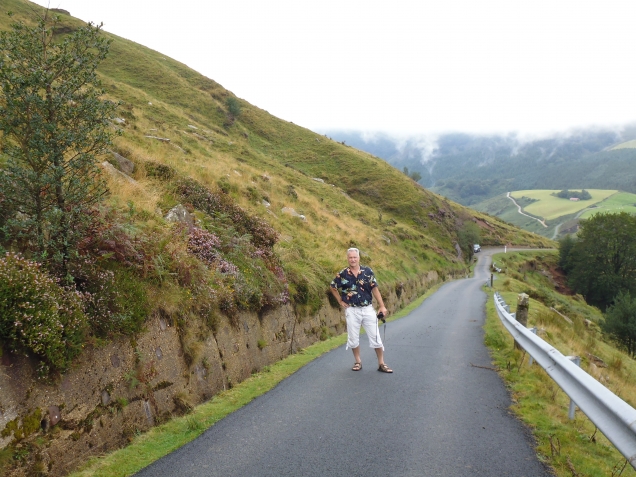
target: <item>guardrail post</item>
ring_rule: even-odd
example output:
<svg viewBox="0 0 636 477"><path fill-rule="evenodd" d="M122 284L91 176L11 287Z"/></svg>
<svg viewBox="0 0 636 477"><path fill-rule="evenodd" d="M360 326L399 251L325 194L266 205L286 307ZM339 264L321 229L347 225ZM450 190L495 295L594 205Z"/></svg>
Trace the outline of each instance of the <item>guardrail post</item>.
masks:
<svg viewBox="0 0 636 477"><path fill-rule="evenodd" d="M576 404L571 398L570 401L568 417L570 420L574 420ZM573 362L575 364L580 367L580 357L578 356L566 356L566 358Z"/></svg>
<svg viewBox="0 0 636 477"><path fill-rule="evenodd" d="M538 330L537 331L537 327L532 327L534 328L528 328L529 330L530 331L536 335ZM533 362L533 358L530 354L529 359L529 365L532 366Z"/></svg>
<svg viewBox="0 0 636 477"><path fill-rule="evenodd" d="M519 293L517 299L517 306L515 315L515 319L522 325L527 328L528 313L529 307L529 296L524 293ZM515 339L514 347L517 349L523 349Z"/></svg>

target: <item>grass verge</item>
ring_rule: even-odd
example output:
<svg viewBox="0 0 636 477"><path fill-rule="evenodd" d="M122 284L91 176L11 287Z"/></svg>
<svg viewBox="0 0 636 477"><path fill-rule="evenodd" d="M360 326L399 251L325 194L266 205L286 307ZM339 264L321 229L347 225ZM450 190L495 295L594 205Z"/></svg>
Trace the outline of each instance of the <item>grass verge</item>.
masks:
<svg viewBox="0 0 636 477"><path fill-rule="evenodd" d="M150 430L146 433L135 438L129 446L102 457L90 459L82 469L70 474L70 477L125 477L130 476L173 451L193 440L217 422L273 388L284 379L318 357L346 343L346 333L323 341L318 342L268 367L229 390L220 393L207 402L197 407L188 415L174 419ZM440 283L386 320L394 321L407 315L440 287Z"/></svg>

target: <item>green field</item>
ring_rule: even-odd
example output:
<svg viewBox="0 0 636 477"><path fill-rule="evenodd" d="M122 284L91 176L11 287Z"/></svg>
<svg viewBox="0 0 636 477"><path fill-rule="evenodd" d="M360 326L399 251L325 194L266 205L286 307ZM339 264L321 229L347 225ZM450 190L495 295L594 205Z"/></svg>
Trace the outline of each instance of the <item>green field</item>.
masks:
<svg viewBox="0 0 636 477"><path fill-rule="evenodd" d="M590 210L583 212L580 217L582 219L588 218L600 212L626 212L632 214L636 214L636 195L631 193L623 192L618 192L605 200L598 204L598 206Z"/></svg>
<svg viewBox="0 0 636 477"><path fill-rule="evenodd" d="M636 140L630 140L617 145L611 148L613 150L629 148L636 148Z"/></svg>
<svg viewBox="0 0 636 477"><path fill-rule="evenodd" d="M543 218L547 220L552 220L563 216L575 214L593 205L597 205L611 196L620 192L616 190L607 190L587 189L593 198L589 200L573 201L564 199L551 195L560 191L558 190L524 190L511 192L511 196L516 199L520 199L526 197L537 200L523 208L524 211L535 216Z"/></svg>

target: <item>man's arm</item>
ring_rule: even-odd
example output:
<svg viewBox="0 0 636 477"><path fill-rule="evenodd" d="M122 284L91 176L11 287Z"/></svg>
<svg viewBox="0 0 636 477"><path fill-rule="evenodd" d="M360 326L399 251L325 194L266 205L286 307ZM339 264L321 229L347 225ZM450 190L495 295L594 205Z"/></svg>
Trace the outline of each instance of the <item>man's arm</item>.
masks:
<svg viewBox="0 0 636 477"><path fill-rule="evenodd" d="M342 300L340 294L336 288L330 287L331 292L338 302L340 306L344 308L348 308L350 306Z"/></svg>
<svg viewBox="0 0 636 477"><path fill-rule="evenodd" d="M372 288L372 293L379 305L379 307L378 311L382 313L386 316L388 313L388 311L385 306L378 287L376 286Z"/></svg>

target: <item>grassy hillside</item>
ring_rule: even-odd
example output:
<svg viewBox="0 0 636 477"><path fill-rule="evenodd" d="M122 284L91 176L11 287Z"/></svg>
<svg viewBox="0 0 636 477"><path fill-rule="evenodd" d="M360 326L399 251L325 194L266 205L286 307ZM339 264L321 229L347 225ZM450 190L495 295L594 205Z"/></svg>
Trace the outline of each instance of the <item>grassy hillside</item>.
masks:
<svg viewBox="0 0 636 477"><path fill-rule="evenodd" d="M624 192L619 192L612 195L598 204L594 208L584 211L579 218L586 219L601 211L605 213L610 212L618 213L623 211L632 214L636 214L636 194Z"/></svg>
<svg viewBox="0 0 636 477"><path fill-rule="evenodd" d="M330 278L345 264L345 250L352 245L360 248L363 263L374 268L382 287L388 291L433 269L443 278L466 270L466 261L457 252L458 233L469 223L478 224L483 244L507 244L546 247L551 242L454 203L428 191L380 159L273 116L224 89L221 85L160 53L104 32L112 41L110 55L98 71L108 98L121 103L112 127L120 132L112 151L133 162L134 173L120 174L107 164L103 165L110 192L105 202L93 212L100 218L79 251L84 259L75 264L74 275L90 293L108 293L104 300L85 305L93 335L107 339L118 334L130 334L142 330L146 317L157 314L172 318L186 334L187 324L192 317L203 318L215 333L220 313L234 318L239 311L262 312L291 301L298 317L314 313L327 302ZM0 13L0 30L7 30L15 19L31 23L43 10L25 0L5 0L2 10L14 12L14 18ZM188 227L167 221L166 214L179 203L194 217ZM83 22L62 14L56 29L58 37L77 29ZM8 236L0 246L7 250L29 250L17 237ZM100 159L121 170L120 160L109 154ZM102 282L110 275L112 282Z"/></svg>
<svg viewBox="0 0 636 477"><path fill-rule="evenodd" d="M159 208L163 213L178 201L168 191L165 183L148 176L143 166L150 161L169 165L180 175L195 178L210 189L218 189L219 182L228 183L223 188L239 204L250 212L265 218L282 234L281 249L301 248L310 255L312 264L326 260L331 264L329 274L342 257L332 257L334 250L344 249L352 242L371 252L372 263L380 269L391 269L394 279L437 265L459 267L453 247L458 223L476 216L493 223L483 229L485 243L503 241L538 244L537 239L514 230L499 222L483 217L427 191L381 160L361 151L344 146L308 130L278 119L239 98L242 112L236 121L229 120L226 100L234 96L214 81L157 52L106 33L113 41L110 56L100 70L108 95L122 102L119 115L126 120L122 137L116 140L116 150L140 166L134 174L136 185L112 183L111 204L125 210L129 201L152 216L148 221L161 220L155 215ZM280 211L285 205L308 217L305 222L286 216ZM10 0L8 7L19 14L29 14L24 1ZM66 16L62 25L72 28L81 23ZM0 28L8 28L9 17L1 16ZM169 138L167 143L144 137L149 135ZM263 197L269 199L270 209L261 205Z"/></svg>

